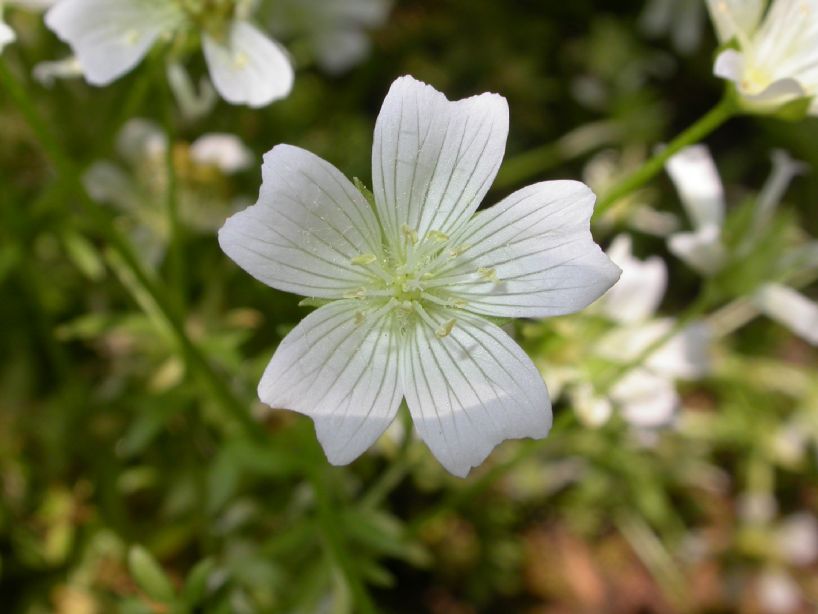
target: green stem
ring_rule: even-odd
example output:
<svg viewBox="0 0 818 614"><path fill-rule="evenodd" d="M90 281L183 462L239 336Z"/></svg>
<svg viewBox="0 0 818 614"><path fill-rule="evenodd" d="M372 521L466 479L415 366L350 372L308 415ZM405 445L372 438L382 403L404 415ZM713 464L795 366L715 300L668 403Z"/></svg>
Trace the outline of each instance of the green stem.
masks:
<svg viewBox="0 0 818 614"><path fill-rule="evenodd" d="M717 105L695 123L683 132L640 168L614 185L597 203L594 213L595 218L602 215L621 199L633 193L662 171L667 161L674 155L686 147L697 143L740 111L731 96L725 95Z"/></svg>
<svg viewBox="0 0 818 614"><path fill-rule="evenodd" d="M392 490L397 487L410 470L412 465L409 453L411 447L413 428L407 408L401 414L404 430L402 440L396 456L386 469L360 500L361 507L374 509L383 502Z"/></svg>
<svg viewBox="0 0 818 614"><path fill-rule="evenodd" d="M173 113L173 100L168 88L162 88L165 93L163 102L164 110L164 126L167 138L166 165L166 209L169 229L168 246L169 273L170 285L179 308L184 311L185 303L185 268L183 244L184 237L179 213L178 184L174 156L176 134ZM160 78L164 78L164 72L156 71Z"/></svg>
<svg viewBox="0 0 818 614"><path fill-rule="evenodd" d="M359 576L358 569L348 555L343 533L343 528L339 527L336 520L339 516L335 514L335 507L330 487L327 482L327 470L323 467L312 466L308 469L311 484L315 493L318 510L318 520L320 531L331 560L342 573L355 601L354 612L362 614L375 614L377 610Z"/></svg>

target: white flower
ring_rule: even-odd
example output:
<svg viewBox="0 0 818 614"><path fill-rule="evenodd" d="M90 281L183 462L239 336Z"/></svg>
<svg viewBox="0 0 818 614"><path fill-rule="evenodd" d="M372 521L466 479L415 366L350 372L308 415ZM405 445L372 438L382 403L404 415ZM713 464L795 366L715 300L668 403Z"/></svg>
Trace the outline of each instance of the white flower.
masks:
<svg viewBox="0 0 818 614"><path fill-rule="evenodd" d="M720 271L726 261L727 253L721 241L721 231L725 214L725 202L724 189L714 162L707 147L703 145L697 145L685 149L672 157L666 164L666 169L677 190L682 203L693 225L694 231L674 233L668 241L669 250L697 271L704 275L711 275Z"/></svg>
<svg viewBox="0 0 818 614"><path fill-rule="evenodd" d="M303 36L309 43L320 66L328 72L337 74L350 68L366 56L370 46L366 30L374 28L384 23L391 8L392 0L278 0L271 4L269 21L275 32L290 36Z"/></svg>
<svg viewBox="0 0 818 614"><path fill-rule="evenodd" d="M800 293L786 286L775 283L767 283L757 290L752 299L758 309L772 319L783 325L809 343L818 346L818 305Z"/></svg>
<svg viewBox="0 0 818 614"><path fill-rule="evenodd" d="M197 29L201 32L203 50L214 85L224 99L231 103L259 107L288 95L293 84L293 69L284 49L243 18L232 4L220 3L216 6L186 2L182 0L62 0L46 14L46 23L57 35L71 46L83 69L86 79L94 85L106 85L133 69L159 39L171 37L191 29Z"/></svg>
<svg viewBox="0 0 818 614"><path fill-rule="evenodd" d="M795 100L813 98L818 92L818 0L772 0L769 4L764 0L708 0L708 6L722 44L734 41L738 48L728 48L721 52L715 62L714 71L716 75L732 82L748 107L760 111L773 110ZM818 103L809 100L809 113L818 113Z"/></svg>
<svg viewBox="0 0 818 614"><path fill-rule="evenodd" d="M258 393L265 404L306 414L314 420L318 437L331 463L347 464L364 452L390 425L404 397L421 437L448 471L463 477L506 438L545 437L551 426L550 402L544 382L534 364L504 331L485 317L545 317L570 313L589 305L615 282L620 272L594 243L588 225L595 197L585 185L571 181L544 182L520 190L493 207L475 214L501 165L508 128L508 108L504 97L488 93L452 103L430 86L405 76L393 83L376 123L373 151L373 200L371 204L335 167L304 150L281 144L266 155L258 204L230 218L219 233L220 246L241 267L262 282L278 289L330 301L306 317L281 343L260 381Z"/></svg>
<svg viewBox="0 0 818 614"><path fill-rule="evenodd" d="M112 205L123 213L134 242L146 260L151 263L158 263L164 255L171 231L167 211L167 172L168 138L161 128L152 122L134 117L124 125L117 138L117 152L124 165L105 160L93 162L82 178L89 193L95 200ZM179 217L189 230L212 233L223 221L226 211L236 210L239 205L231 201L225 189L226 176L247 168L253 156L237 136L219 133L203 135L188 147L182 142L173 143L174 165L177 175L176 195ZM241 206L246 206L248 199L242 199Z"/></svg>
<svg viewBox="0 0 818 614"><path fill-rule="evenodd" d="M58 0L5 0L7 1L0 0L0 54L6 46L16 41L16 35L14 31L3 19L3 11L4 5L15 6L29 10L42 10L54 4Z"/></svg>
<svg viewBox="0 0 818 614"><path fill-rule="evenodd" d="M627 235L620 235L614 239L607 252L612 261L623 271L619 281L605 296L604 300L600 302L603 312L611 319L622 324L645 321L655 313L664 295L667 284L667 268L663 260L655 255L643 261L633 256L631 238Z"/></svg>
<svg viewBox="0 0 818 614"><path fill-rule="evenodd" d="M676 322L668 318L655 318L655 312L665 292L667 284L667 270L664 262L655 256L643 261L633 256L630 237L622 235L614 240L608 251L610 259L623 270L620 281L601 301L602 310L608 317L622 325L604 336L596 348L600 355L620 364L627 364L637 359L649 348L672 332ZM636 427L650 429L665 426L671 422L680 403L675 383L676 379L697 379L708 371L709 329L700 323L692 323L670 337L641 364L629 370L610 390L610 397L621 409L623 418Z"/></svg>
<svg viewBox="0 0 818 614"><path fill-rule="evenodd" d="M775 531L775 544L780 555L787 563L797 566L807 566L813 564L818 558L818 520L813 514L806 512L799 512L789 516L782 521Z"/></svg>
<svg viewBox="0 0 818 614"><path fill-rule="evenodd" d="M685 149L672 157L666 164L666 169L678 192L683 205L693 225L693 231L673 233L668 241L669 250L699 273L706 276L715 275L723 269L730 255L722 240L726 206L723 186L711 154L705 145L697 145ZM806 164L793 159L787 152L776 150L772 152L772 172L757 199L755 214L755 229L761 232L771 218L793 178L807 170Z"/></svg>

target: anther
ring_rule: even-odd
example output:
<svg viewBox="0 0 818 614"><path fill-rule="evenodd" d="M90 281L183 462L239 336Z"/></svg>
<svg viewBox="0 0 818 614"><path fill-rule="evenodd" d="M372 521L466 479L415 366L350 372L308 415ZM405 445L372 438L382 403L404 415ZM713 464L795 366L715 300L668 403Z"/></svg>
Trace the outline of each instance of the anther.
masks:
<svg viewBox="0 0 818 614"><path fill-rule="evenodd" d="M482 267L478 269L477 274L483 279L487 281L496 282L497 278L496 268L492 268Z"/></svg>
<svg viewBox="0 0 818 614"><path fill-rule="evenodd" d="M354 257L349 260L352 265L363 266L369 265L377 260L377 258L374 254L366 253Z"/></svg>
<svg viewBox="0 0 818 614"><path fill-rule="evenodd" d="M360 325L365 321L365 315L363 311L357 311L355 315L355 324L359 326Z"/></svg>
<svg viewBox="0 0 818 614"><path fill-rule="evenodd" d="M416 245L418 241L418 236L417 231L405 224L401 226L401 231L406 238L412 245Z"/></svg>
<svg viewBox="0 0 818 614"><path fill-rule="evenodd" d="M349 291L343 294L343 298L348 299L361 299L365 298L366 294L366 288L362 287L357 289Z"/></svg>
<svg viewBox="0 0 818 614"><path fill-rule="evenodd" d="M435 331L435 335L439 338L444 338L450 335L456 323L456 319L451 319Z"/></svg>
<svg viewBox="0 0 818 614"><path fill-rule="evenodd" d="M441 231L435 230L431 230L427 233L427 237L432 240L437 242L444 243L449 240L449 236Z"/></svg>
<svg viewBox="0 0 818 614"><path fill-rule="evenodd" d="M471 248L471 245L463 244L463 245L450 249L448 253L452 257L458 257Z"/></svg>

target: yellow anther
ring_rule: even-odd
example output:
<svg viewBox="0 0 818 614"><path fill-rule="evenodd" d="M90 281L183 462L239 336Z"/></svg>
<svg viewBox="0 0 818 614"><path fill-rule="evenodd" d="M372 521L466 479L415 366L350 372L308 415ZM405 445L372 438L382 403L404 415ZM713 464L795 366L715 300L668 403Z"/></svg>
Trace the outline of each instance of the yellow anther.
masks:
<svg viewBox="0 0 818 614"><path fill-rule="evenodd" d="M439 338L444 338L450 335L456 323L456 319L451 319L435 331L435 335Z"/></svg>
<svg viewBox="0 0 818 614"><path fill-rule="evenodd" d="M449 250L449 255L452 257L458 257L471 248L471 245L463 244L463 245L453 248Z"/></svg>
<svg viewBox="0 0 818 614"><path fill-rule="evenodd" d="M362 287L357 289L348 291L343 294L343 298L350 299L363 299L366 295L366 288Z"/></svg>
<svg viewBox="0 0 818 614"><path fill-rule="evenodd" d="M487 281L493 281L491 282L497 281L497 276L496 269L494 268L480 267L477 272L479 276Z"/></svg>
<svg viewBox="0 0 818 614"><path fill-rule="evenodd" d="M418 236L417 231L405 224L401 226L401 231L406 238L412 245L416 245L418 241Z"/></svg>
<svg viewBox="0 0 818 614"><path fill-rule="evenodd" d="M364 312L360 311L357 311L355 315L355 324L358 325L362 325L365 320L365 316Z"/></svg>
<svg viewBox="0 0 818 614"><path fill-rule="evenodd" d="M432 240L438 242L443 243L449 240L449 236L441 231L435 230L431 230L427 233L427 237Z"/></svg>
<svg viewBox="0 0 818 614"><path fill-rule="evenodd" d="M350 262L352 265L365 266L375 262L378 258L373 254L367 253L351 258Z"/></svg>

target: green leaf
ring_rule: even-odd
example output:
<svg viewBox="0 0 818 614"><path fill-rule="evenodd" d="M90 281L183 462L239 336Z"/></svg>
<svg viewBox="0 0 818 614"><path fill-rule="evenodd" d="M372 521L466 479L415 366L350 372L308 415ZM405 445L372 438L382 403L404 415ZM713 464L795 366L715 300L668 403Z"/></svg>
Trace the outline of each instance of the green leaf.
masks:
<svg viewBox="0 0 818 614"><path fill-rule="evenodd" d="M215 562L209 557L198 562L193 568L189 574L182 590L182 597L186 605L192 608L201 603L206 593L208 580L215 567Z"/></svg>
<svg viewBox="0 0 818 614"><path fill-rule="evenodd" d="M131 548L128 555L128 564L131 574L138 585L151 599L166 604L171 603L175 598L175 591L172 584L159 564L147 550L141 546L137 545Z"/></svg>

